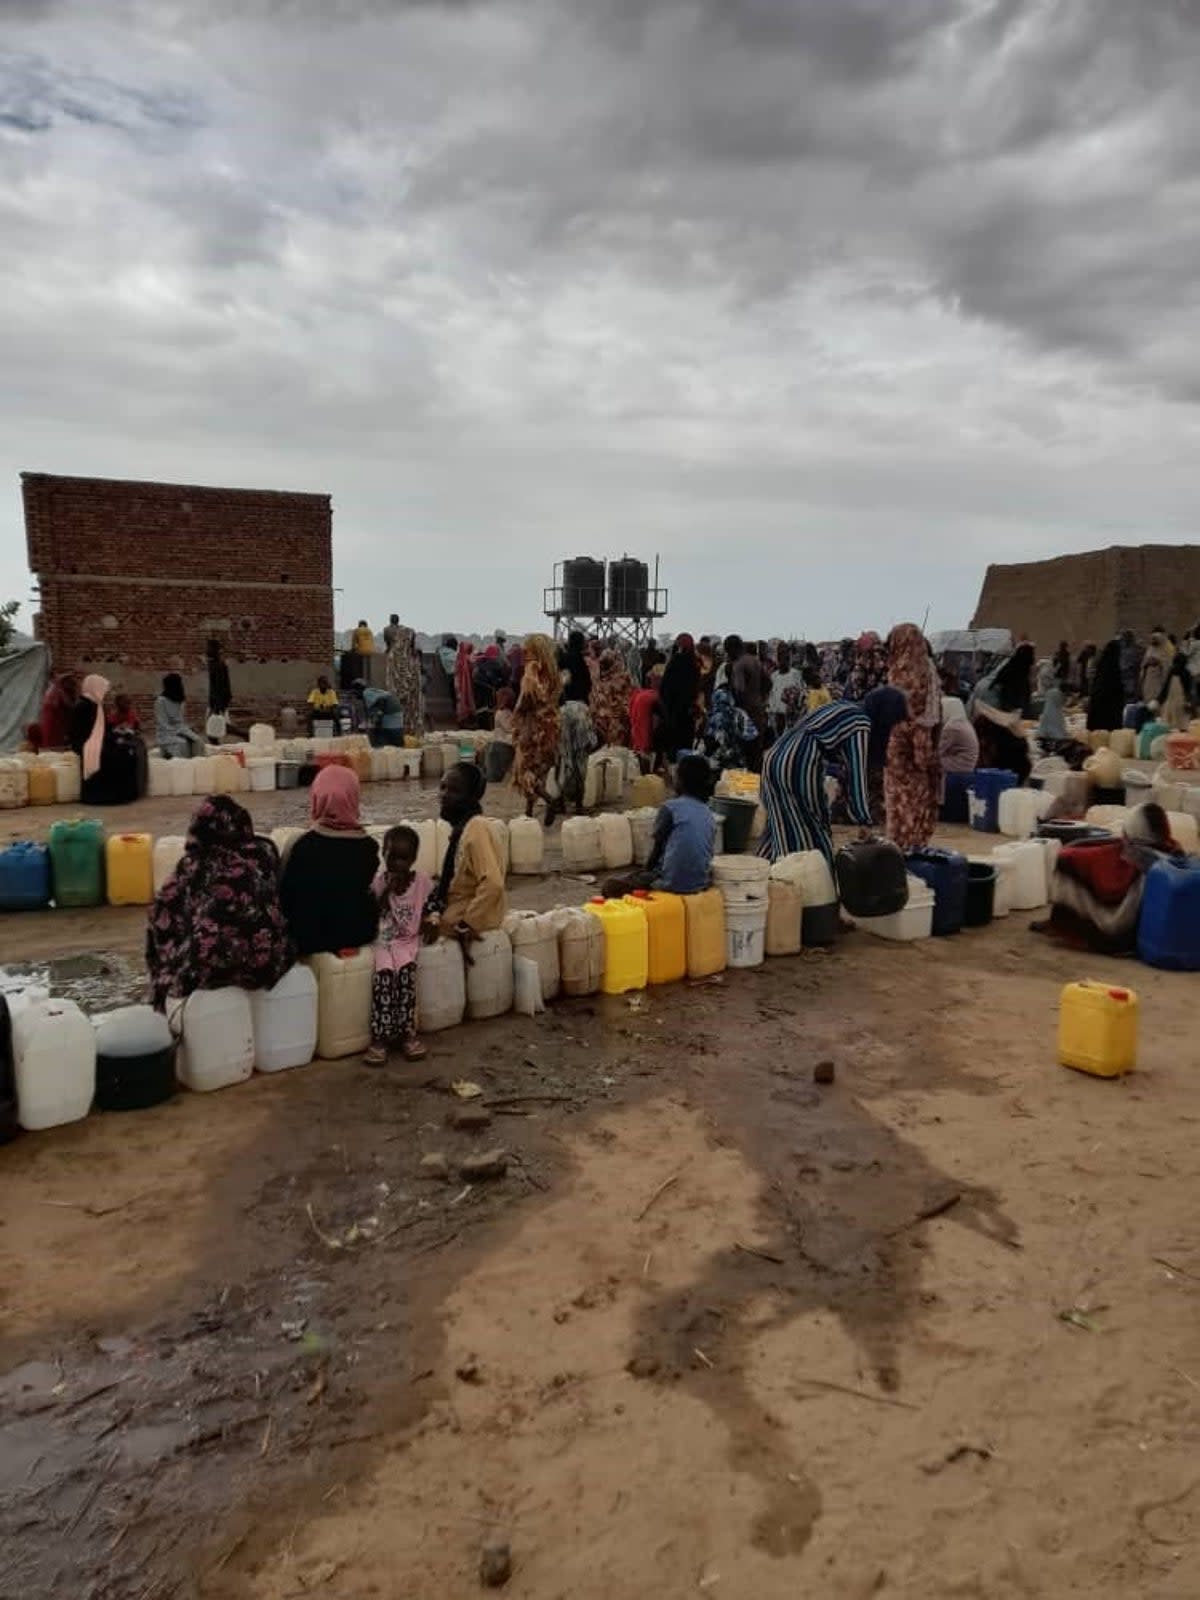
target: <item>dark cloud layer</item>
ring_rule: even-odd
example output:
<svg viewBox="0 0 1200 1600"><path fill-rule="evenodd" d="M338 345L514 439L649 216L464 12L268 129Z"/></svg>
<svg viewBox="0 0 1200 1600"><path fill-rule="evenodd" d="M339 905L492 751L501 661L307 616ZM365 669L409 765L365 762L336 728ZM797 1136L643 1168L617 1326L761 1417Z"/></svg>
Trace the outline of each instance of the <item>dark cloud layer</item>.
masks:
<svg viewBox="0 0 1200 1600"><path fill-rule="evenodd" d="M31 401L5 419L15 469L30 465L144 470L138 450L168 473L308 482L336 493L348 609L358 612L374 592L372 569L401 584L405 560L380 533L383 522L418 539L418 622L444 618L434 550L454 553L469 608L504 604L515 623L562 543L654 541L687 570L696 605L717 607L728 588L729 529L759 544L761 569L835 570L847 540L858 540L866 612L933 599L935 619L959 621L986 560L1149 536L1187 537L1196 495L1199 306L1193 284L1200 234L1200 0L576 0L227 0L197 8L177 0L5 5L0 43L0 225L9 244L0 324ZM476 583L497 536L525 562L507 581ZM806 599L815 630L863 621L843 599ZM747 574L738 580L739 604L785 608ZM136 452L111 418L136 418Z"/></svg>

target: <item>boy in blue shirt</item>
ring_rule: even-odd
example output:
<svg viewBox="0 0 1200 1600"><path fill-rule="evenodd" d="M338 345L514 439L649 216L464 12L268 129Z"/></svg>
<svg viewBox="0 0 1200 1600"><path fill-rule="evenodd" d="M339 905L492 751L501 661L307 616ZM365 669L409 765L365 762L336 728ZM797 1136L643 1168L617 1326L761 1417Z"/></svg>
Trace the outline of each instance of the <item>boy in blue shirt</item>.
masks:
<svg viewBox="0 0 1200 1600"><path fill-rule="evenodd" d="M605 897L613 899L640 889L654 889L684 895L701 892L709 887L714 849L716 822L708 803L714 780L709 762L702 756L688 753L679 760L675 777L676 796L661 806L656 819L653 848L645 869L610 879L602 886Z"/></svg>

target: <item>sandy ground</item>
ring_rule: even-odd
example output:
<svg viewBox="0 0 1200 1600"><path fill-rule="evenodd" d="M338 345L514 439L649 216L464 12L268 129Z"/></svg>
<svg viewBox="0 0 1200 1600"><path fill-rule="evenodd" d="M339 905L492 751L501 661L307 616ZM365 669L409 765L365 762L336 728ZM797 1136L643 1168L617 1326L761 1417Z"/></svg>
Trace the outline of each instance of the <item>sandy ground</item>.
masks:
<svg viewBox="0 0 1200 1600"><path fill-rule="evenodd" d="M1200 1594L1200 1242L1195 1225L1197 979L1057 951L1014 916L984 931L902 948L851 933L835 949L626 1000L564 1001L539 1020L505 1019L436 1036L428 1062L372 1074L353 1061L315 1066L133 1115L96 1117L4 1148L0 1245L0 1595L118 1600L456 1597L477 1594L483 1546L511 1545L510 1595L536 1600L913 1596L1189 1598ZM96 991L134 989L143 913L107 910L3 918L0 963L47 961L61 987L85 970ZM1064 1072L1053 1058L1058 988L1085 973L1135 985L1144 1008L1140 1071L1115 1083ZM506 1178L472 1186L420 1176L420 1156L497 1147L510 1153ZM447 1127L456 1078L477 1082L494 1121L479 1135ZM428 814L433 788L366 795L374 818ZM587 885L555 877L512 885L517 904L584 898ZM183 831L186 802L149 801L136 819L156 832ZM293 819L302 797L250 796L264 826ZM837 1081L814 1086L813 1064L829 1058Z"/></svg>

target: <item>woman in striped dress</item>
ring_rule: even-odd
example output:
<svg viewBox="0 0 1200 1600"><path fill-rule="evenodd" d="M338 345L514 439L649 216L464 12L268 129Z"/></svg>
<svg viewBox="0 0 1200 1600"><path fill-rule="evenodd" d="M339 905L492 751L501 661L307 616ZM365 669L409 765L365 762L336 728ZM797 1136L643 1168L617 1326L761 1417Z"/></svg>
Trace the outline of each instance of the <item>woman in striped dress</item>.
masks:
<svg viewBox="0 0 1200 1600"><path fill-rule="evenodd" d="M833 866L833 846L828 803L823 789L826 766L836 759L845 769L845 800L851 821L866 828L872 821L868 783L868 749L873 719L861 705L850 701L834 701L806 715L765 753L761 781L761 796L768 818L759 853L774 861L794 851L820 850Z"/></svg>

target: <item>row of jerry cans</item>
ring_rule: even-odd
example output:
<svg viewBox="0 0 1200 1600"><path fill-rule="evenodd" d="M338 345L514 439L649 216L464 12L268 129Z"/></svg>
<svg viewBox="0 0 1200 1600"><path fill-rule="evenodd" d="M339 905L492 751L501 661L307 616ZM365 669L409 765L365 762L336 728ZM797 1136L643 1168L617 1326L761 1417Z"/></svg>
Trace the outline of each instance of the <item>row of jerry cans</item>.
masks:
<svg viewBox="0 0 1200 1600"><path fill-rule="evenodd" d="M819 851L792 854L771 865L753 856L717 856L713 864L714 888L685 897L657 891L639 891L616 900L595 899L583 909L604 927L603 969L599 987L604 993L618 994L684 978L702 979L730 967L745 968L761 965L765 956L797 955L805 944L828 945L836 937L838 917L837 894L827 862Z"/></svg>
<svg viewBox="0 0 1200 1600"><path fill-rule="evenodd" d="M60 908L79 908L100 905L106 898L111 905L149 905L154 893L154 844L151 835L143 833L117 834L106 839L103 823L89 818L53 823L47 845L20 840L0 852L0 911L42 909L52 902Z"/></svg>
<svg viewBox="0 0 1200 1600"><path fill-rule="evenodd" d="M32 1131L84 1118L93 1106L113 1110L142 1108L159 1103L174 1093L176 1081L201 1092L247 1079L253 1071L274 1072L310 1061L318 1040L318 983L312 970L297 964L270 990L250 992L230 988L199 992L168 1004L166 1018L145 1006L124 1007L94 1024L73 1001L36 995L11 1018L11 1061L7 1060L5 1029L0 1026L0 1101L6 1069L11 1071L17 1123ZM7 1023L8 1004L0 997Z"/></svg>
<svg viewBox="0 0 1200 1600"><path fill-rule="evenodd" d="M0 809L19 809L24 807L76 803L81 797L81 770L79 757L71 752L56 752L52 755L15 757L0 760Z"/></svg>
<svg viewBox="0 0 1200 1600"><path fill-rule="evenodd" d="M183 835L164 836L156 840L146 833L122 833L106 838L104 824L94 818L55 821L50 830L48 846L21 840L0 852L0 911L40 909L52 903L61 908L83 908L103 904L149 904L175 868L187 844ZM632 860L644 865L652 847L656 809L643 807L638 812L572 820L606 840L596 865L627 866ZM530 874L544 871L544 828L534 819L488 819L503 871ZM441 869L450 835L449 825L440 819L412 820L420 842L417 867L433 876ZM270 833L283 861L304 828L283 826ZM381 843L388 829L375 825L367 830Z"/></svg>

